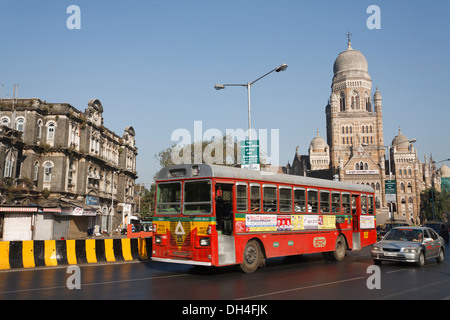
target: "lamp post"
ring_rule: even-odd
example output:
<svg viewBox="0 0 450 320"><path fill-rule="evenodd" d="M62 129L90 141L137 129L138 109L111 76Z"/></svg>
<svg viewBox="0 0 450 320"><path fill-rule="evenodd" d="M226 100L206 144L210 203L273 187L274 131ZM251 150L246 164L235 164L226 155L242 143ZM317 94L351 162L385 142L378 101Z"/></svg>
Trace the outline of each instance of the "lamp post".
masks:
<svg viewBox="0 0 450 320"><path fill-rule="evenodd" d="M225 89L225 87L230 86L242 86L247 88L248 94L248 122L249 136L249 140L251 140L251 109L250 92L251 86L259 80L263 78L271 73L275 71L276 72L284 71L288 68L286 64L282 64L253 81L245 84L215 84L214 87L217 90Z"/></svg>

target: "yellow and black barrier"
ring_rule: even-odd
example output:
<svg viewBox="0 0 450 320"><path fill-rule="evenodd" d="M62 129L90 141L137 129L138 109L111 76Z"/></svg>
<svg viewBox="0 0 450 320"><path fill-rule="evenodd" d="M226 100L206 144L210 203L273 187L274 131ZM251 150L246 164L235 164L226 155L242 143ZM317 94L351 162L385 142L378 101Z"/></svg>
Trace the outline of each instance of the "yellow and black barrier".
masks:
<svg viewBox="0 0 450 320"><path fill-rule="evenodd" d="M103 262L128 261L140 259L143 260L149 259L151 254L151 238L123 238L119 239L94 239L72 240L40 240L18 241L0 241L0 269L23 268L29 268L43 266L53 266Z"/></svg>

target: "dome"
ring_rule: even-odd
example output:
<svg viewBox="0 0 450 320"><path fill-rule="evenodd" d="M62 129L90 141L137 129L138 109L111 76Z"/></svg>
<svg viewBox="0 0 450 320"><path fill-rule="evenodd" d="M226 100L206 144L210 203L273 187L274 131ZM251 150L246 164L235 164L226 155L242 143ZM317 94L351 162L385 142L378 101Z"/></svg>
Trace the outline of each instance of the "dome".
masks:
<svg viewBox="0 0 450 320"><path fill-rule="evenodd" d="M409 140L406 136L401 133L401 129L399 127L399 132L397 136L392 140L392 146L394 146L399 150L405 150L409 149Z"/></svg>
<svg viewBox="0 0 450 320"><path fill-rule="evenodd" d="M444 164L443 164L441 168L439 170L441 177L445 178L449 178L450 176L450 168L448 167Z"/></svg>
<svg viewBox="0 0 450 320"><path fill-rule="evenodd" d="M311 141L310 146L310 150L314 152L326 152L326 150L328 147L328 146L325 140L319 135L319 131L317 131L317 136Z"/></svg>
<svg viewBox="0 0 450 320"><path fill-rule="evenodd" d="M368 72L368 64L366 59L363 54L359 51L352 48L349 43L347 50L341 52L335 61L333 69L335 75L339 72L351 70L356 70Z"/></svg>
<svg viewBox="0 0 450 320"><path fill-rule="evenodd" d="M334 75L334 80L343 80L343 78L365 78L370 81L372 81L368 72L368 64L366 59L364 55L358 50L353 49L349 41L347 50L344 51L339 54L334 63L333 69Z"/></svg>

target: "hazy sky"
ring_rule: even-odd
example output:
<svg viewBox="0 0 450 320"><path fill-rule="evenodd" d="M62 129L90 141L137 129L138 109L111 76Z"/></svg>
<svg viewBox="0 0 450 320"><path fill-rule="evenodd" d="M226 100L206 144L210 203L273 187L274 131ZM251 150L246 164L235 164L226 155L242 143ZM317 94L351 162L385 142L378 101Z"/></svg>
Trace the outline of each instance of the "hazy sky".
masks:
<svg viewBox="0 0 450 320"><path fill-rule="evenodd" d="M72 0L22 1L2 1L0 9L1 44L0 81L5 84L5 96L12 95L13 83L20 83L19 97L36 97L49 102L66 102L84 112L90 99L98 98L104 106L104 125L121 136L128 125L134 126L139 155L137 163L139 180L148 186L158 166L153 155L172 144L171 135L177 129L185 129L194 135L194 121L201 121L203 132L214 127L225 134L227 129L247 129L247 91L240 87L216 91L213 87L215 83L249 83L284 62L289 66L285 72L271 74L252 86L252 126L257 129L279 129L279 160L282 165L292 161L297 144L301 154L306 154L310 143L318 130L325 139L325 107L330 96L334 62L339 53L346 49L346 31L352 32L352 47L365 54L373 84L372 95L377 85L382 95L385 144L390 144L399 127L408 138L416 138L420 160L431 153L436 161L450 158L450 110L448 94L450 90L450 2L441 0L427 1L352 1L221 0L157 0L135 1ZM366 24L371 15L366 12L370 4L380 7L381 29L369 29ZM80 29L69 29L66 22L73 15L66 10L71 4L80 7Z"/></svg>

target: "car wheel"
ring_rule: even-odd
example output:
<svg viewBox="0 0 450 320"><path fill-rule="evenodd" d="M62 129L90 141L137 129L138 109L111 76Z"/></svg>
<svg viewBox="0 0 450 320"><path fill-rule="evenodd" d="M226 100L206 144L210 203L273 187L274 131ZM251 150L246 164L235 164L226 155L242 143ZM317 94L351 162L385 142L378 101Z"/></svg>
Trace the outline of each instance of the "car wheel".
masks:
<svg viewBox="0 0 450 320"><path fill-rule="evenodd" d="M244 272L247 273L251 273L257 270L261 263L262 257L260 246L258 242L254 240L250 240L247 244L244 250L243 257L243 261L240 265L240 269Z"/></svg>
<svg viewBox="0 0 450 320"><path fill-rule="evenodd" d="M441 246L440 251L438 257L436 259L438 263L443 263L445 258L445 253L443 248Z"/></svg>
<svg viewBox="0 0 450 320"><path fill-rule="evenodd" d="M418 259L416 263L419 267L423 267L425 263L425 257L423 251L420 251Z"/></svg>

